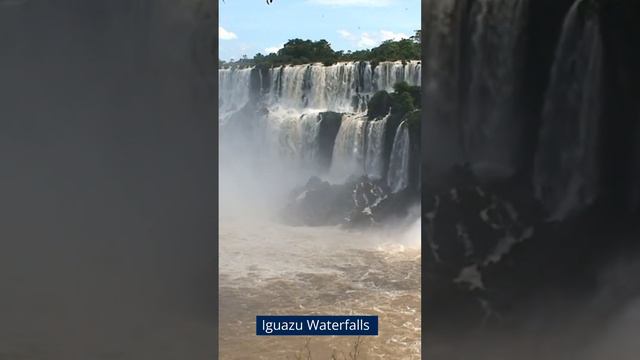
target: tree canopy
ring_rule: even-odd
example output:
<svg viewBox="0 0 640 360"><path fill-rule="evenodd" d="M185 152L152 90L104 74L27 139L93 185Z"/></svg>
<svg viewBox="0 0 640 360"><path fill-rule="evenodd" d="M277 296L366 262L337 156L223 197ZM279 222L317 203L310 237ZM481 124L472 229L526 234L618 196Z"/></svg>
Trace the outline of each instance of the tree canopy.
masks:
<svg viewBox="0 0 640 360"><path fill-rule="evenodd" d="M421 55L420 36L420 29L410 39L388 40L376 47L371 49L354 51L334 51L328 41L324 39L316 41L304 40L298 38L289 40L284 46L275 53L265 55L260 53L251 58L246 57L228 62L220 62L220 67L234 66L245 67L249 66L266 67L271 67L285 65L297 65L311 63L321 63L328 65L343 61L370 61L375 63L385 61L404 61L420 59Z"/></svg>
<svg viewBox="0 0 640 360"><path fill-rule="evenodd" d="M408 113L412 111L421 109L421 90L420 86L412 86L404 81L399 81L393 87L394 91L391 94L384 90L376 92L371 98L368 103L367 110L367 114L370 119L383 116L389 113L397 118L401 118Z"/></svg>

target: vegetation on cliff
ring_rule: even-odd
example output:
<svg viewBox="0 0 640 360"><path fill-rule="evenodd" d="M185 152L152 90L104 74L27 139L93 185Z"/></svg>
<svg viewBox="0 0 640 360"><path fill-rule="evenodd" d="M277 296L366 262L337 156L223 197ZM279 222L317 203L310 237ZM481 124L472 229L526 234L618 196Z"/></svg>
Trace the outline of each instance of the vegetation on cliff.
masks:
<svg viewBox="0 0 640 360"><path fill-rule="evenodd" d="M370 120L379 117L384 116L390 112L393 117L401 118L408 113L421 108L421 86L412 86L403 81L394 84L394 91L390 94L384 90L376 92L369 101L367 107L367 114Z"/></svg>
<svg viewBox="0 0 640 360"><path fill-rule="evenodd" d="M252 58L245 57L227 62L220 60L218 66L223 67L235 66L240 67L248 67L252 66L269 68L274 66L307 64L312 63L322 63L328 66L337 62L354 61L370 61L375 64L384 61L403 61L421 59L420 29L411 38L398 40L387 40L375 48L355 51L334 51L328 41L323 39L318 41L304 40L298 38L289 40L278 52L266 55L259 53Z"/></svg>

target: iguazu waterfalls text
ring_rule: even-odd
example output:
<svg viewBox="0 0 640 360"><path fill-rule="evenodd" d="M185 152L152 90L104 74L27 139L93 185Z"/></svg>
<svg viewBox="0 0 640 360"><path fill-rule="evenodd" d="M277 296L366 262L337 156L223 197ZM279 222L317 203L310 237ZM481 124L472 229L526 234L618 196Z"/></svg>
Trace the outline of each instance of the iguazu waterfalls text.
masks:
<svg viewBox="0 0 640 360"><path fill-rule="evenodd" d="M256 316L256 335L265 336L306 336L310 335L321 336L325 335L336 336L378 336L378 316Z"/></svg>

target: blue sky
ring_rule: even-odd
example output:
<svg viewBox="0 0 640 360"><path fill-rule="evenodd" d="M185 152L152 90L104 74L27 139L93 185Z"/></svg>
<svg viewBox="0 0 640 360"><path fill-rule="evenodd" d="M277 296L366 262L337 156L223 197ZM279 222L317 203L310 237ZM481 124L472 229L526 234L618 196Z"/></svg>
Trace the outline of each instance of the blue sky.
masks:
<svg viewBox="0 0 640 360"><path fill-rule="evenodd" d="M251 57L257 53L266 54L277 51L288 39L297 38L316 40L325 39L330 42L334 50L356 50L374 47L384 40L411 36L420 26L420 0L276 0L268 6L264 0L219 0L219 48L220 58L224 60L237 59L245 55Z"/></svg>

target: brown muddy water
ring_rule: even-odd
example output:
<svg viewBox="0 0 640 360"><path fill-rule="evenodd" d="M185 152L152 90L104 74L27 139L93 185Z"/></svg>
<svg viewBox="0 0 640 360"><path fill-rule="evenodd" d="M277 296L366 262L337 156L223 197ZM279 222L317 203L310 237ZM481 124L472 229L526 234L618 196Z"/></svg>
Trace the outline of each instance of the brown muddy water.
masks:
<svg viewBox="0 0 640 360"><path fill-rule="evenodd" d="M421 332L420 313L421 278L420 231L418 222L403 230L367 232L352 232L333 227L292 227L270 222L244 222L220 218L220 251L220 304L219 359L352 359L356 348L358 353L357 359L420 359ZM255 315L379 315L379 337L259 337L255 335Z"/></svg>

